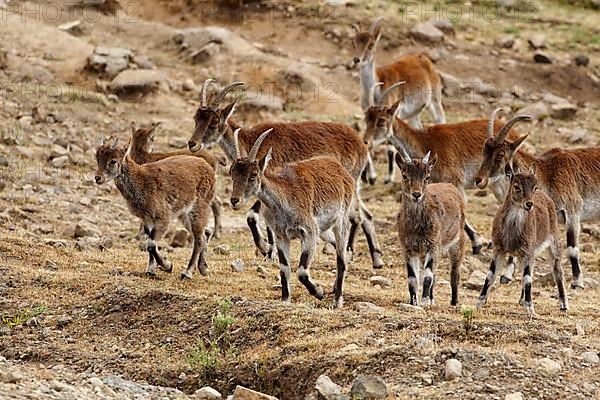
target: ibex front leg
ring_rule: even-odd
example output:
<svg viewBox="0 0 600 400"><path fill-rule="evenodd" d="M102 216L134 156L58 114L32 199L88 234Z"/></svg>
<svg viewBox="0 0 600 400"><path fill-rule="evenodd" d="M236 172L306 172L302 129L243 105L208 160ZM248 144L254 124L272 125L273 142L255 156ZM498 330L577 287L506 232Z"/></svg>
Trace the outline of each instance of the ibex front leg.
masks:
<svg viewBox="0 0 600 400"><path fill-rule="evenodd" d="M172 264L161 256L158 250L158 246L157 241L161 239L164 235L166 227L168 223L164 223L157 224L152 230L144 228L149 232L147 244L147 248L148 252L152 254L158 265L161 269L167 272L172 272ZM147 272L148 275L152 275L152 271L149 269Z"/></svg>
<svg viewBox="0 0 600 400"><path fill-rule="evenodd" d="M532 280L535 258L533 255L528 255L523 258L523 276L522 285L523 305L529 314L532 318L536 316L532 300Z"/></svg>
<svg viewBox="0 0 600 400"><path fill-rule="evenodd" d="M278 255L280 267L280 274L282 290L282 301L286 302L290 302L291 290L291 270L289 262L290 258L290 244L289 239L278 236L277 241Z"/></svg>
<svg viewBox="0 0 600 400"><path fill-rule="evenodd" d="M580 268L579 255L578 242L580 231L580 219L579 215L567 215L566 221L567 229L567 251L572 268L572 272L573 278L571 288L576 289L584 289L583 279L583 275Z"/></svg>
<svg viewBox="0 0 600 400"><path fill-rule="evenodd" d="M495 250L494 253L487 276L486 277L481 293L478 299L477 306L478 309L480 309L486 304L489 293L495 281L498 268L502 269L505 262L506 255Z"/></svg>
<svg viewBox="0 0 600 400"><path fill-rule="evenodd" d="M324 290L320 285L316 285L310 278L310 265L314 255L316 244L316 235L312 232L308 232L303 235L302 240L302 249L300 259L300 263L297 272L298 280L304 285L311 295L322 301L324 295Z"/></svg>
<svg viewBox="0 0 600 400"><path fill-rule="evenodd" d="M405 254L406 261L408 282L409 296L409 304L416 306L418 306L419 275L420 261L418 255L414 254Z"/></svg>
<svg viewBox="0 0 600 400"><path fill-rule="evenodd" d="M434 273L435 251L436 250L432 249L425 254L424 267L423 283L422 298L422 306L426 306L434 304L433 287L435 278Z"/></svg>

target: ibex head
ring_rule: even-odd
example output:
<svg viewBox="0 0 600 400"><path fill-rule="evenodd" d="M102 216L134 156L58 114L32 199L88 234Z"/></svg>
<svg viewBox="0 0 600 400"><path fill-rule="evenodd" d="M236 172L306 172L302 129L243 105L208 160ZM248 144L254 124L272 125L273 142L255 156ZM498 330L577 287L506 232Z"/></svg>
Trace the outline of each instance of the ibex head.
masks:
<svg viewBox="0 0 600 400"><path fill-rule="evenodd" d="M262 176L270 161L273 148L269 148L268 152L259 160L256 159L260 148L264 140L272 130L272 128L268 129L258 137L249 152L247 157L241 157L238 145L238 139L239 127L234 133L234 151L235 159L230 168L230 172L233 182L233 187L230 202L234 209L238 209L250 198L260 192Z"/></svg>
<svg viewBox="0 0 600 400"><path fill-rule="evenodd" d="M95 176L95 182L98 184L102 184L115 178L120 174L122 164L126 149L122 146L119 146L119 139L112 136L110 136L107 140L102 139L101 143L96 152L97 169Z"/></svg>
<svg viewBox="0 0 600 400"><path fill-rule="evenodd" d="M520 121L531 120L531 117L527 115L518 115L509 120L499 131L497 135L494 135L494 124L497 114L503 110L500 107L492 112L488 125L488 137L484 144L482 163L475 178L475 185L480 188L485 188L490 181L494 181L510 174L512 170L511 164L519 148L523 143L530 133L524 135L512 142L510 142L506 139L510 130L514 124Z"/></svg>
<svg viewBox="0 0 600 400"><path fill-rule="evenodd" d="M373 58L375 50L380 39L382 27L381 25L383 18L379 16L373 23L368 31L362 31L359 24L352 25L352 27L356 33L353 39L354 54L351 65L355 67L361 64L370 62Z"/></svg>
<svg viewBox="0 0 600 400"><path fill-rule="evenodd" d="M514 205L523 209L528 212L532 211L534 204L534 193L538 190L537 181L535 174L535 168L531 168L528 172L523 172L517 169L516 173L512 174L508 196L509 201Z"/></svg>
<svg viewBox="0 0 600 400"><path fill-rule="evenodd" d="M376 145L385 141L390 136L395 118L399 110L400 102L398 101L390 106L387 105L389 96L395 89L403 85L406 82L402 81L394 84L387 88L381 95L376 102L374 98L375 88L383 84L380 82L374 84L371 89L369 98L371 99L369 108L365 112L365 120L366 128L363 140L371 145Z"/></svg>
<svg viewBox="0 0 600 400"><path fill-rule="evenodd" d="M211 79L207 79L203 85L200 94L200 105L194 116L194 120L195 126L193 134L188 142L189 151L195 152L199 151L206 144L214 144L219 140L227 128L227 121L233 113L237 102L237 99L226 107L221 109L219 108L220 104L224 101L228 93L234 89L246 85L242 82L235 82L230 84L223 88L220 92L207 100L209 85L216 83Z"/></svg>
<svg viewBox="0 0 600 400"><path fill-rule="evenodd" d="M402 187L403 193L406 198L412 199L413 202L418 203L422 201L424 197L427 185L430 181L433 168L437 162L437 155L433 155L429 152L421 159L414 158L416 159L406 158L408 157L407 153L402 153L398 152L396 156L395 160L402 172L403 183Z"/></svg>

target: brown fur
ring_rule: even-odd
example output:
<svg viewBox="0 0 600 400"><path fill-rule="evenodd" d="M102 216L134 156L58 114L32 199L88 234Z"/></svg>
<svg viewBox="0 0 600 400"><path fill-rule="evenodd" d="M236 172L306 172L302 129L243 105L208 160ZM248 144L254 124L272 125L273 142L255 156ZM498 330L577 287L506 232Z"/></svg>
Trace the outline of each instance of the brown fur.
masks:
<svg viewBox="0 0 600 400"><path fill-rule="evenodd" d="M561 247L559 239L556 210L554 203L547 194L537 189L538 180L534 174L518 174L512 176L509 191L503 204L496 213L492 231L492 237L494 248L494 253L492 263L478 302L478 307L481 308L487 300L490 289L494 282L497 268L503 266L507 255L518 256L523 262L523 286L521 298L521 302L533 317L535 313L531 296L535 257L548 246L553 263L553 271L558 290L561 310L566 311L568 306L565 294L563 271L560 262Z"/></svg>
<svg viewBox="0 0 600 400"><path fill-rule="evenodd" d="M426 271L423 286L423 301L426 306L429 300L433 302L434 266L438 261L443 249L448 249L451 260L451 278L452 294L451 305L457 305L458 297L459 273L464 254L464 237L463 228L465 221L464 199L455 186L447 183L440 183L428 184L433 167L436 163L435 156L428 164L419 159L414 159L408 164L398 153L395 160L402 171L403 177L402 205L398 218L398 228L400 243L406 260L409 280L409 302L417 306L418 278L419 265L414 260L422 257L425 261L431 256L431 264L424 265ZM431 274L431 279L427 279L427 274ZM419 200L415 201L417 195Z"/></svg>
<svg viewBox="0 0 600 400"><path fill-rule="evenodd" d="M100 184L115 178L119 190L125 199L132 214L140 218L149 237L147 247L150 257L147 271L147 275L155 275L156 264L169 273L172 269L171 264L159 254L156 242L163 237L171 220L183 214L188 221L194 238L194 246L193 253L187 268L182 274L182 278L191 278L197 265L203 275L207 273L205 258L206 240L204 236L204 229L207 223L209 205L214 198L215 188L215 178L213 169L201 158L190 156L176 156L167 158L157 162L140 165L134 161L127 152L123 157L123 149L118 147L116 141L111 138L97 149L96 156L98 167L96 174L96 182Z"/></svg>

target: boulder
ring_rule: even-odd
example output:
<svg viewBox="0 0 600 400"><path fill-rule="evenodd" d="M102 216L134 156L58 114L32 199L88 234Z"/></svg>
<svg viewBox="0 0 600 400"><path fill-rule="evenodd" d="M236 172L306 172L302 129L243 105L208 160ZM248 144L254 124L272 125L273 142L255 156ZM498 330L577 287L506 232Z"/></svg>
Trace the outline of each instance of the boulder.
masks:
<svg viewBox="0 0 600 400"><path fill-rule="evenodd" d="M541 358L536 361L537 367L545 372L550 375L553 375L558 373L562 370L562 366L557 362L549 358Z"/></svg>
<svg viewBox="0 0 600 400"><path fill-rule="evenodd" d="M246 388L242 386L238 385L235 390L233 396L233 400L277 400L277 398L272 396L268 395Z"/></svg>
<svg viewBox="0 0 600 400"><path fill-rule="evenodd" d="M462 364L459 360L455 359L449 359L446 361L445 368L445 379L448 380L453 380L462 376Z"/></svg>
<svg viewBox="0 0 600 400"><path fill-rule="evenodd" d="M222 396L218 391L209 386L207 386L202 388L195 391L192 397L195 399L200 400L219 400L223 397Z"/></svg>
<svg viewBox="0 0 600 400"><path fill-rule="evenodd" d="M343 398L342 392L342 388L331 380L327 375L321 374L317 379L315 386L315 388L320 395L326 400L339 400Z"/></svg>
<svg viewBox="0 0 600 400"><path fill-rule="evenodd" d="M419 41L430 43L439 43L443 41L444 37L444 33L430 22L423 23L419 23L412 27L409 32L410 36Z"/></svg>
<svg viewBox="0 0 600 400"><path fill-rule="evenodd" d="M465 283L465 287L468 289L475 290L481 290L485 281L487 274L479 270L474 270L471 274L468 279Z"/></svg>
<svg viewBox="0 0 600 400"><path fill-rule="evenodd" d="M367 400L385 399L387 396L387 388L385 382L380 377L364 375L357 375L357 377L353 383L350 394L353 399L357 398Z"/></svg>
<svg viewBox="0 0 600 400"><path fill-rule="evenodd" d="M548 54L542 51L539 50L534 53L533 59L535 63L544 64L550 64L554 62L554 58Z"/></svg>
<svg viewBox="0 0 600 400"><path fill-rule="evenodd" d="M575 115L578 109L576 105L571 103L562 103L556 104L551 105L551 116L556 119L566 120L567 119L572 119Z"/></svg>
<svg viewBox="0 0 600 400"><path fill-rule="evenodd" d="M530 47L535 50L539 49L546 48L545 39L545 35L541 34L536 34L527 40Z"/></svg>
<svg viewBox="0 0 600 400"><path fill-rule="evenodd" d="M113 78L122 71L128 68L133 53L130 49L122 48L114 48L98 46L94 50L92 54L88 59L86 68L95 71L100 75L107 78Z"/></svg>
<svg viewBox="0 0 600 400"><path fill-rule="evenodd" d="M109 86L109 90L117 94L133 94L138 93L145 94L159 90L169 90L169 86L167 77L162 71L145 69L140 69L136 70L125 70L119 73L112 81Z"/></svg>
<svg viewBox="0 0 600 400"><path fill-rule="evenodd" d="M530 104L518 110L516 114L524 114L529 115L535 120L541 120L549 116L550 112L549 108L546 103L541 101L534 103Z"/></svg>

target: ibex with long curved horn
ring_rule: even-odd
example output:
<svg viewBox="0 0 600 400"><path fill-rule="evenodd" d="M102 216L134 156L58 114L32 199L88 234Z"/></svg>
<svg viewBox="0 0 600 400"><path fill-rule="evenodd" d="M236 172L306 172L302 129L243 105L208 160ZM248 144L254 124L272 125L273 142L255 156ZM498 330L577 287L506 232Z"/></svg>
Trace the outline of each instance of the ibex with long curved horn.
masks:
<svg viewBox="0 0 600 400"><path fill-rule="evenodd" d="M428 152L420 159L410 157L399 140L393 137L392 141L399 150L395 157L396 162L402 171L403 180L402 191L402 204L398 217L398 228L400 243L407 265L409 292L409 304L419 305L418 296L420 265L422 258L424 271L421 305L434 304L433 288L435 281L434 268L443 252L449 253L451 268L450 276L452 294L450 305L458 305L458 292L460 268L464 255L464 240L463 227L465 223L464 198L454 185L446 183L429 183L432 171L437 163L437 156Z"/></svg>
<svg viewBox="0 0 600 400"><path fill-rule="evenodd" d="M237 136L242 132L239 127L235 132L232 153L234 159L230 170L233 181L231 200L232 207L237 210L249 197L257 196L264 206L264 214L268 227L275 233L280 267L283 301L290 301L291 290L290 281L290 240L298 238L302 243L300 262L297 272L298 278L311 294L320 300L325 296L321 286L314 283L310 278L309 269L314 256L317 238L331 229L335 236L335 244L337 255L337 274L334 287L334 306L339 307L343 304L343 284L346 271L346 245L348 238L348 217L352 210L353 196L355 192L355 177L351 176L335 157L321 156L297 162L284 164L282 169L276 173L270 172L268 168L274 151L270 146L267 152L261 151L262 157L258 157L261 147L266 148L271 142L264 141L275 129L270 128L261 134L254 142L247 155L242 157Z"/></svg>
<svg viewBox="0 0 600 400"><path fill-rule="evenodd" d="M430 59L424 54L413 54L404 56L389 64L375 67L375 52L382 34L382 26L383 18L379 17L373 23L368 31L362 31L358 25L352 25L356 32L353 42L355 52L352 62L353 66L358 66L359 70L361 93L361 106L364 112L373 105L387 105L399 100L402 105L399 111L399 117L407 121L414 128L421 128L420 114L425 108L429 109L435 123L438 124L446 122L442 101L442 81L439 73L434 67ZM384 183L389 183L393 182L394 160L394 147L388 147L388 174ZM392 96L385 97L386 89L399 82L405 82L402 90L397 92ZM370 182L374 182L376 177L373 167L368 170ZM372 86L381 81L381 87Z"/></svg>
<svg viewBox="0 0 600 400"><path fill-rule="evenodd" d="M355 204L358 210L352 214L348 247L352 252L357 225L361 225L366 236L374 268L383 267L382 253L377 241L372 216L361 200L358 182L362 171L366 164L368 156L367 146L356 131L344 124L311 121L301 122L266 122L248 129L242 128L232 120L231 116L235 110L237 99L223 108L218 108L217 101L223 101L227 92L243 85L240 81L225 87L208 106L201 105L195 115L196 129L190 141L190 149L194 150L206 144L219 144L230 160L238 159L237 151L243 156L247 155L260 134L266 130L272 128L272 132L266 139L265 145L259 150L258 158L264 157L267 148L272 147L272 159L269 165L278 167L288 163L320 156L334 156L357 182ZM255 244L263 254L272 256L274 252L273 238L269 237L270 247L265 243L260 234L257 224L261 204L259 200L252 206L247 217L248 224L252 232ZM238 150L235 150L234 131L239 128Z"/></svg>
<svg viewBox="0 0 600 400"><path fill-rule="evenodd" d="M560 223L566 223L567 231L567 251L571 265L573 278L572 288L584 288L583 273L580 265L578 243L581 221L592 221L600 218L600 147L567 150L558 148L551 149L538 157L519 149L529 135L513 138L508 137L504 130L495 135L489 135L483 146L483 155L480 167L475 180L476 186L483 188L506 175L506 170L535 167L539 187L546 192L555 203Z"/></svg>

